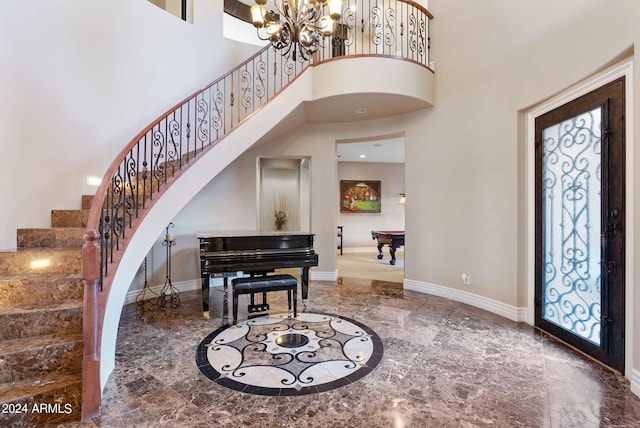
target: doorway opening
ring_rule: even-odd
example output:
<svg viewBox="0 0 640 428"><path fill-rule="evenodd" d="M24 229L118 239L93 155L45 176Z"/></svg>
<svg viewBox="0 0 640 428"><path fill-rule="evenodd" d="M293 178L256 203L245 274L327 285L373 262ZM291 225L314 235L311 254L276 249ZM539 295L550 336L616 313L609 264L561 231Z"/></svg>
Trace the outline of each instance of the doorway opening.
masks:
<svg viewBox="0 0 640 428"><path fill-rule="evenodd" d="M405 141L404 132L374 137L348 140L340 140L336 142L337 163L337 187L339 197L337 211L337 224L342 233L338 238L337 263L339 277L357 278L402 283L404 279L404 242L394 241L393 245L372 236L372 231L401 233L404 238L405 224L404 216L405 208Z"/></svg>

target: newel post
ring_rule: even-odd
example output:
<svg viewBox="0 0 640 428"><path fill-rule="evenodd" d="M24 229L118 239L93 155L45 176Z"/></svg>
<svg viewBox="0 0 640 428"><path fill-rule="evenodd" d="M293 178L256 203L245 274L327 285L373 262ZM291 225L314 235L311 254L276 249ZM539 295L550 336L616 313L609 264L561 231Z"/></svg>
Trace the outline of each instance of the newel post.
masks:
<svg viewBox="0 0 640 428"><path fill-rule="evenodd" d="M89 230L84 233L84 242L82 250L82 270L84 286L83 331L82 393L82 421L99 415L101 400L100 371L100 289L100 234L94 230Z"/></svg>

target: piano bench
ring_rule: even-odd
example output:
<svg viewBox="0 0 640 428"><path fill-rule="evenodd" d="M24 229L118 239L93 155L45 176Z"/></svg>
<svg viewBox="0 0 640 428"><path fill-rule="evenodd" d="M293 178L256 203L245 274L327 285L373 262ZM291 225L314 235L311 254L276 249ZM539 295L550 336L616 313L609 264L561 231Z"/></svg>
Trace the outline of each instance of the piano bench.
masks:
<svg viewBox="0 0 640 428"><path fill-rule="evenodd" d="M298 282L296 278L287 274L279 274L268 276L248 277L236 278L232 280L233 298L233 325L237 325L238 303L238 297L242 294L252 294L251 302L253 307L254 297L254 293L263 293L263 306L267 308L266 299L266 293L272 291L287 291L288 295L288 308L291 312L292 302L293 298L293 310L294 318L297 317L297 288Z"/></svg>

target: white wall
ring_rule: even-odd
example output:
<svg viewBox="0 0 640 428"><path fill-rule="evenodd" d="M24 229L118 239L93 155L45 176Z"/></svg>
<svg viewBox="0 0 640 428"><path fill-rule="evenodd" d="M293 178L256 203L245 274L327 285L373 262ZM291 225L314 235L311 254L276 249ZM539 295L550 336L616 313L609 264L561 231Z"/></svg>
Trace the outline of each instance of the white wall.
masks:
<svg viewBox="0 0 640 428"><path fill-rule="evenodd" d="M411 231L411 239L407 241L406 277L419 281L466 290L516 307L526 305L526 292L518 272L519 262L525 243L519 240L518 229L526 225L518 216L519 203L526 190L519 180L519 158L524 141L519 141L518 112L547 98L593 73L611 61L635 41L632 18L640 9L631 1L510 2L505 0L492 0L485 2L432 0L429 5L436 18L432 29L433 55L437 62L437 84L435 105L407 134L406 144L407 192L412 198L406 215L407 229ZM472 278L470 286L462 287L461 272L468 272Z"/></svg>
<svg viewBox="0 0 640 428"><path fill-rule="evenodd" d="M640 3L629 0L550 1L466 0L430 0L430 9L436 18L432 27L433 57L437 63L435 107L427 112L406 134L407 194L413 196L406 212L407 239L405 277L423 285L436 285L456 291L470 293L517 308L531 308L532 299L528 292L527 253L533 243L528 241L526 231L532 220L523 209L527 199L525 154L527 143L522 113L613 63L640 41ZM636 267L635 277L629 287L634 304L631 326L640 314L640 295L636 286L640 281ZM640 369L640 331L627 332L633 339L633 368ZM636 71L634 78L634 116L629 118L637 130L640 111L637 107L639 82ZM637 236L631 234L626 237L635 244L633 268L640 265ZM461 278L462 271L470 274L471 284L464 287ZM634 215L627 220L638 223L640 212L636 204ZM637 149L631 162L637 171L639 158ZM626 185L640 190L637 177Z"/></svg>
<svg viewBox="0 0 640 428"><path fill-rule="evenodd" d="M376 244L371 237L371 230L404 230L405 205L399 205L400 193L405 193L405 164L397 163L340 162L338 162L338 179L336 185L339 194L339 180L381 180L381 190L382 204L380 213L340 213L339 195L335 202L336 210L338 214L338 224L343 226L343 247L367 246L375 249Z"/></svg>
<svg viewBox="0 0 640 428"><path fill-rule="evenodd" d="M15 247L17 227L50 227L50 209L80 209L80 195L95 193L96 187L86 186L86 175L102 176L116 154L144 127L174 104L238 64L257 50L222 38L222 1L196 0L194 4L194 24L186 23L144 0L61 0L54 2L43 0L27 0L16 2L3 2L0 17L0 126L3 135L0 144L0 157L3 161L0 171L0 198L7 202L0 211L0 249Z"/></svg>

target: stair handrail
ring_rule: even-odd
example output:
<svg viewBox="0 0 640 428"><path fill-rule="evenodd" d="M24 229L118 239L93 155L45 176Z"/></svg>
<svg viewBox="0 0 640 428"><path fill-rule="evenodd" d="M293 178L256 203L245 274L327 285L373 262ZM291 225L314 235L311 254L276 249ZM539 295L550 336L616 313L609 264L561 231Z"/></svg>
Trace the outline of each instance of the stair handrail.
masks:
<svg viewBox="0 0 640 428"><path fill-rule="evenodd" d="M412 0L345 0L343 15L330 42L320 48L309 60L286 58L268 45L229 72L170 108L134 137L112 162L99 185L89 212L83 250L83 279L85 283L84 315L83 403L82 408L83 420L98 414L101 394L99 372L101 330L112 277L110 267L117 264L129 238L165 188L182 172L288 86L310 66L347 57L382 56L411 61L431 70L429 22L434 17L426 8Z"/></svg>
<svg viewBox="0 0 640 428"><path fill-rule="evenodd" d="M266 46L247 60L208 85L192 94L168 110L134 137L112 162L98 188L87 221L88 230L98 230L101 234L101 278L109 274L109 263L113 261L115 252L120 250L121 240L127 238L127 228L160 190L177 172L182 170L209 148L213 146L294 80L308 67L310 61L288 61ZM271 79L266 75L268 62L273 59L275 67L285 68L285 74L278 79ZM101 207L99 201L104 201Z"/></svg>

